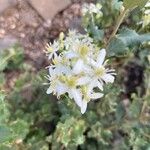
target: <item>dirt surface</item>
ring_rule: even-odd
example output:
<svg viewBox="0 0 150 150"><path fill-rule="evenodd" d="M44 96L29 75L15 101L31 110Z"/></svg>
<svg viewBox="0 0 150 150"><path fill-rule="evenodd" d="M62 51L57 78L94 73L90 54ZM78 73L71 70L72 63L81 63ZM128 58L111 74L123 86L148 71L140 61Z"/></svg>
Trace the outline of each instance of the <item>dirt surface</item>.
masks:
<svg viewBox="0 0 150 150"><path fill-rule="evenodd" d="M44 48L47 42L52 41L57 38L59 34L61 31L66 32L68 28L72 27L75 28L79 26L81 13L80 14L81 5L81 1L83 0L73 0L71 5L68 8L61 12L57 14L51 23L45 22L39 15L30 5L30 4L25 1L19 1L17 5L10 8L3 12L3 13L0 17L0 38L3 39L6 37L11 36L12 39L16 39L21 45L24 49L25 56L26 60L27 61L33 65L38 70L47 64L46 61L46 57L44 53Z"/></svg>
<svg viewBox="0 0 150 150"><path fill-rule="evenodd" d="M47 22L46 23L37 12L30 4L23 0L18 0L18 4L7 9L0 15L0 49L6 48L16 43L16 41L23 47L25 56L25 63L26 63L32 66L32 71L35 72L46 67L49 63L46 56L44 52L45 46L47 42L51 42L58 37L58 36L61 31L66 32L68 29L73 28L78 28L80 25L81 12L80 14L81 6L81 1L83 2L83 0L76 0L72 0L72 4L67 8L61 12L58 13L54 18L51 23ZM22 74L17 70L16 70L9 72L5 72L6 79L6 83L5 90L9 92L14 86L15 82L19 76Z"/></svg>
<svg viewBox="0 0 150 150"><path fill-rule="evenodd" d="M54 18L51 23L49 22L45 22L33 7L30 6L30 4L23 0L17 0L19 1L17 5L10 8L5 11L0 16L0 48L9 46L15 42L18 41L24 49L25 61L33 66L33 71L37 71L47 66L48 64L47 59L44 52L45 46L47 42L51 42L56 39L61 31L65 32L71 28L76 28L80 31L81 12L80 12L83 0L72 0L72 4L67 8L61 12L58 13ZM126 94L130 97L130 93L135 92L134 90L142 84L143 76L143 71L139 66L135 71L133 63L131 67L127 66L125 67L127 79L124 82ZM8 89L14 87L14 80L16 80L20 73L16 71L6 73L8 81L7 83ZM93 0L84 0L87 2L91 2Z"/></svg>

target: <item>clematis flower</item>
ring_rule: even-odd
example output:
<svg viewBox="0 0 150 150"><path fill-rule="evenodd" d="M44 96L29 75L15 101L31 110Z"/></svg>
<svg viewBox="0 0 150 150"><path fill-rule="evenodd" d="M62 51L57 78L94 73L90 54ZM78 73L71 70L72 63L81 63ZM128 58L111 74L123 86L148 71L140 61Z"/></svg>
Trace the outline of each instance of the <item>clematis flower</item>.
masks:
<svg viewBox="0 0 150 150"><path fill-rule="evenodd" d="M47 91L47 94L49 94L53 92L59 97L61 95L67 93L69 94L69 97L73 98L78 106L81 107L82 107L82 94L80 90L80 89L77 88L77 86L80 86L85 84L89 81L85 77L77 78L79 77L69 75L65 76L66 75L61 75L57 76L57 80L53 80L51 79L54 79L54 75L55 75L55 79L56 79L56 74L53 74L52 74L51 78L49 78L52 84L50 85L54 85L52 86L54 87L50 86ZM55 87L53 86L55 85ZM54 83L55 81L55 84Z"/></svg>
<svg viewBox="0 0 150 150"><path fill-rule="evenodd" d="M93 88L97 87L101 90L103 90L103 83L104 85L103 80L106 83L113 83L115 78L114 79L114 75L117 75L113 72L115 71L114 69L110 69L106 68L105 67L107 63L108 62L103 60L105 60L106 52L106 51L107 50L104 49L100 50L100 51L96 60L95 62L95 60L91 60L91 66L89 66L85 69L87 70L86 72L90 73L91 77L91 81L90 85L92 89Z"/></svg>
<svg viewBox="0 0 150 150"><path fill-rule="evenodd" d="M144 27L150 24L150 0L146 3L146 4L144 8L144 9L143 22L142 20L143 24L143 28Z"/></svg>
<svg viewBox="0 0 150 150"><path fill-rule="evenodd" d="M82 9L82 14L85 15L88 13L91 14L95 13L96 14L101 13L99 14L103 13L101 11L102 5L98 4L94 5L96 4L90 3L91 4L84 3Z"/></svg>
<svg viewBox="0 0 150 150"><path fill-rule="evenodd" d="M95 44L93 44L93 40L89 37L87 35L83 35L78 33L74 31L69 31L69 33L67 37L60 40L53 42L55 43L50 46L52 47L47 47L48 52L49 56L49 59L51 59L51 64L52 65L48 66L49 72L48 79L50 84L48 89L47 90L47 94L51 94L52 93L58 97L59 99L61 95L66 94L70 97L70 99L74 100L77 105L80 109L81 113L84 114L87 108L88 103L92 100L97 99L101 99L99 98L103 97L103 93L101 92L94 92L95 88L97 88L101 90L102 91L103 89L103 85L109 83L113 83L114 81L114 76L115 74L113 69L109 69L106 67L107 63L107 61L105 61L106 51L105 49L99 50ZM61 45L63 42L63 51Z"/></svg>
<svg viewBox="0 0 150 150"><path fill-rule="evenodd" d="M88 85L84 85L86 86L82 86L81 89L83 96L81 108L81 112L83 115L86 111L88 102L91 100L99 99L99 98L103 97L103 94L101 93L95 93L92 88Z"/></svg>
<svg viewBox="0 0 150 150"><path fill-rule="evenodd" d="M51 43L46 45L46 50L48 54L49 52L49 54L48 58L51 59L52 59L52 58L57 56L57 52L59 49L59 43L55 41L54 42L52 45Z"/></svg>

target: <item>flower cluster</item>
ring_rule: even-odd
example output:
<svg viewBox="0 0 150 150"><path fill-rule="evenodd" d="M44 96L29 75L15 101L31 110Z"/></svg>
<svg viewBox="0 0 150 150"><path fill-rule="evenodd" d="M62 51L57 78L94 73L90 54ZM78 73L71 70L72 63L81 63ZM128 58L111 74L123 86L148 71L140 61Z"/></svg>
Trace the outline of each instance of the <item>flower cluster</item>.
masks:
<svg viewBox="0 0 150 150"><path fill-rule="evenodd" d="M101 9L102 7L99 3L95 5L96 4L90 3L91 4L84 3L82 8L82 12L83 16L87 15L88 14L101 14L102 15Z"/></svg>
<svg viewBox="0 0 150 150"><path fill-rule="evenodd" d="M67 93L70 98L73 99L80 108L82 114L85 113L87 107L87 103L91 100L97 99L103 96L102 90L103 92L103 87L104 83L114 83L114 69L110 69L106 68L107 61L104 61L106 54L105 49L100 49L93 44L93 40L89 37L87 35L83 35L74 31L69 31L68 35L65 39L62 33L60 38L52 44L47 45L47 48L49 59L52 59L52 63L49 67L49 73L48 78L50 82L50 85L47 91L47 94L54 93L58 98L62 95ZM99 92L95 92L95 89L99 90Z"/></svg>
<svg viewBox="0 0 150 150"><path fill-rule="evenodd" d="M143 27L144 27L150 24L150 0L149 0L145 6L144 10L143 23Z"/></svg>

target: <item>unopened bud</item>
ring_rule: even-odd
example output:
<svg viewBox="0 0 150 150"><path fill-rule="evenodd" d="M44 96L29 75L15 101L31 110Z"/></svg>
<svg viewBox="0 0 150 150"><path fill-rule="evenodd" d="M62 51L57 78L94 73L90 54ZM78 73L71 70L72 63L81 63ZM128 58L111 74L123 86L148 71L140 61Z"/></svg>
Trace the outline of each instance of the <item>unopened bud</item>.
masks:
<svg viewBox="0 0 150 150"><path fill-rule="evenodd" d="M59 39L62 41L64 38L64 33L62 31L59 36Z"/></svg>
<svg viewBox="0 0 150 150"><path fill-rule="evenodd" d="M120 11L121 14L125 9L125 7L123 6L121 6Z"/></svg>

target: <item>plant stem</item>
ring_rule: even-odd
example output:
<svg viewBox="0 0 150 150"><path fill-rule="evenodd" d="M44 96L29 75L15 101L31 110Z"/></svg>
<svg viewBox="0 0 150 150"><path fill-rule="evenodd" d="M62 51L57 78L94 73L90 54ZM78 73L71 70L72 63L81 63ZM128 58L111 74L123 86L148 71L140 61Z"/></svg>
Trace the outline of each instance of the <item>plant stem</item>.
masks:
<svg viewBox="0 0 150 150"><path fill-rule="evenodd" d="M113 31L112 34L111 34L109 39L108 40L108 41L106 45L108 46L113 37L115 36L118 30L126 15L128 11L128 9L124 9L120 15L115 26Z"/></svg>
<svg viewBox="0 0 150 150"><path fill-rule="evenodd" d="M12 54L9 55L5 58L4 58L0 64L1 65L2 65L7 61L14 55Z"/></svg>

